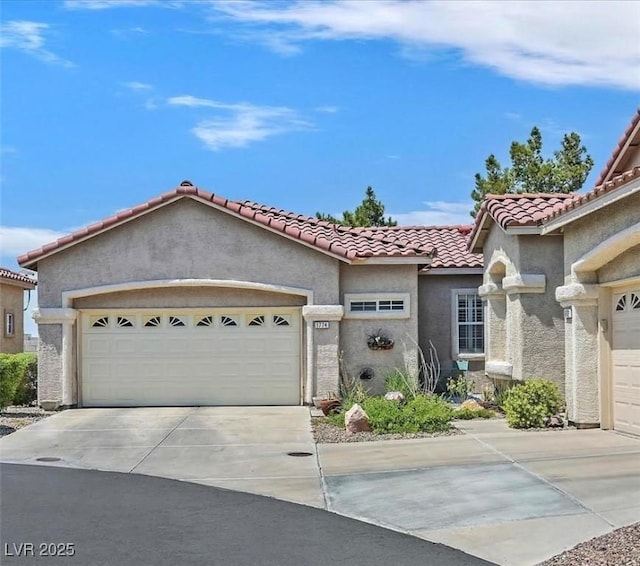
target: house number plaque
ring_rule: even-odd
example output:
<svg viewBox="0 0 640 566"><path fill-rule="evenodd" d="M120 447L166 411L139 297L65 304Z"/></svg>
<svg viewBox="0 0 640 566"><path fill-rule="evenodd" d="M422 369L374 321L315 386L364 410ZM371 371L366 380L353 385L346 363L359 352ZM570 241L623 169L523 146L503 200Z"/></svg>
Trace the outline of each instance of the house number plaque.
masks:
<svg viewBox="0 0 640 566"><path fill-rule="evenodd" d="M317 329L329 329L330 327L330 322L328 321L314 321L314 328Z"/></svg>

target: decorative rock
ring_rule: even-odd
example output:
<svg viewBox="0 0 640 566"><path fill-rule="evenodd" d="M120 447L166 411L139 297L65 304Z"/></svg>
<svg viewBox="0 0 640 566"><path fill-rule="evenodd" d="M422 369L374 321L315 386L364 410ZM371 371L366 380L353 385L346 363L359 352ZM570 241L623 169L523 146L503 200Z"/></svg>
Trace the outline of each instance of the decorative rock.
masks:
<svg viewBox="0 0 640 566"><path fill-rule="evenodd" d="M461 404L460 408L462 409L466 409L472 411L478 411L482 409L483 407L474 399L467 399Z"/></svg>
<svg viewBox="0 0 640 566"><path fill-rule="evenodd" d="M354 404L345 415L345 425L348 436L359 432L369 432L372 430L368 415L359 404Z"/></svg>
<svg viewBox="0 0 640 566"><path fill-rule="evenodd" d="M545 426L549 428L562 428L564 427L564 423L563 419L561 415L556 414L547 418L545 422Z"/></svg>
<svg viewBox="0 0 640 566"><path fill-rule="evenodd" d="M404 402L405 401L405 397L401 392L397 391L390 391L385 394L384 398L385 400L394 401L398 402L400 404Z"/></svg>

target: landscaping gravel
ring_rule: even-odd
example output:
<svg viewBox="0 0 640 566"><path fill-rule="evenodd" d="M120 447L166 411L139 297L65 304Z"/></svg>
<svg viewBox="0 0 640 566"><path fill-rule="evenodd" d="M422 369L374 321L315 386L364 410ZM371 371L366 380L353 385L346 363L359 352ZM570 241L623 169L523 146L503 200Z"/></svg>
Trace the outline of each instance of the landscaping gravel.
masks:
<svg viewBox="0 0 640 566"><path fill-rule="evenodd" d="M10 434L21 428L43 419L55 413L47 412L37 407L19 406L11 406L3 409L0 413L0 437Z"/></svg>
<svg viewBox="0 0 640 566"><path fill-rule="evenodd" d="M354 442L406 439L424 438L462 434L462 432L454 428L446 432L434 433L399 433L379 434L371 432L362 432L349 435L345 429L334 426L324 417L315 417L311 419L313 432L316 443L331 443Z"/></svg>
<svg viewBox="0 0 640 566"><path fill-rule="evenodd" d="M633 525L621 528L604 535L579 544L575 547L540 564L539 566L640 566L640 522Z"/></svg>

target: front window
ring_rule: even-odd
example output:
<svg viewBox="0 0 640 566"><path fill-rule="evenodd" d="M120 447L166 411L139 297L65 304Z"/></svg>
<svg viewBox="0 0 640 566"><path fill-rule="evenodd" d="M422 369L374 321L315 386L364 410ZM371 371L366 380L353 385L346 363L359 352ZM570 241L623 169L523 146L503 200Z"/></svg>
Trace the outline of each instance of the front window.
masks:
<svg viewBox="0 0 640 566"><path fill-rule="evenodd" d="M481 299L475 290L457 290L454 294L453 308L454 308L454 356L476 355L480 355L484 353L484 336L483 305Z"/></svg>
<svg viewBox="0 0 640 566"><path fill-rule="evenodd" d="M409 293L347 293L345 296L345 318L394 318L398 319L410 317Z"/></svg>
<svg viewBox="0 0 640 566"><path fill-rule="evenodd" d="M15 318L13 312L5 312L5 336L10 337L15 336Z"/></svg>

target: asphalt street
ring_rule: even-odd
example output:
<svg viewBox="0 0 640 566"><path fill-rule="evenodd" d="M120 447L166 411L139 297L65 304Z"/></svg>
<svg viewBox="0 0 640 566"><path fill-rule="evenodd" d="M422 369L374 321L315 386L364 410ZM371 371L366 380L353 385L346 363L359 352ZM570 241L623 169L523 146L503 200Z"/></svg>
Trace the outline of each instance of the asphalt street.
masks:
<svg viewBox="0 0 640 566"><path fill-rule="evenodd" d="M256 495L148 476L41 466L2 464L0 468L0 563L22 565L36 564L93 566L116 565L300 566L333 565L401 566L406 565L470 566L491 564L464 552L314 508Z"/></svg>

